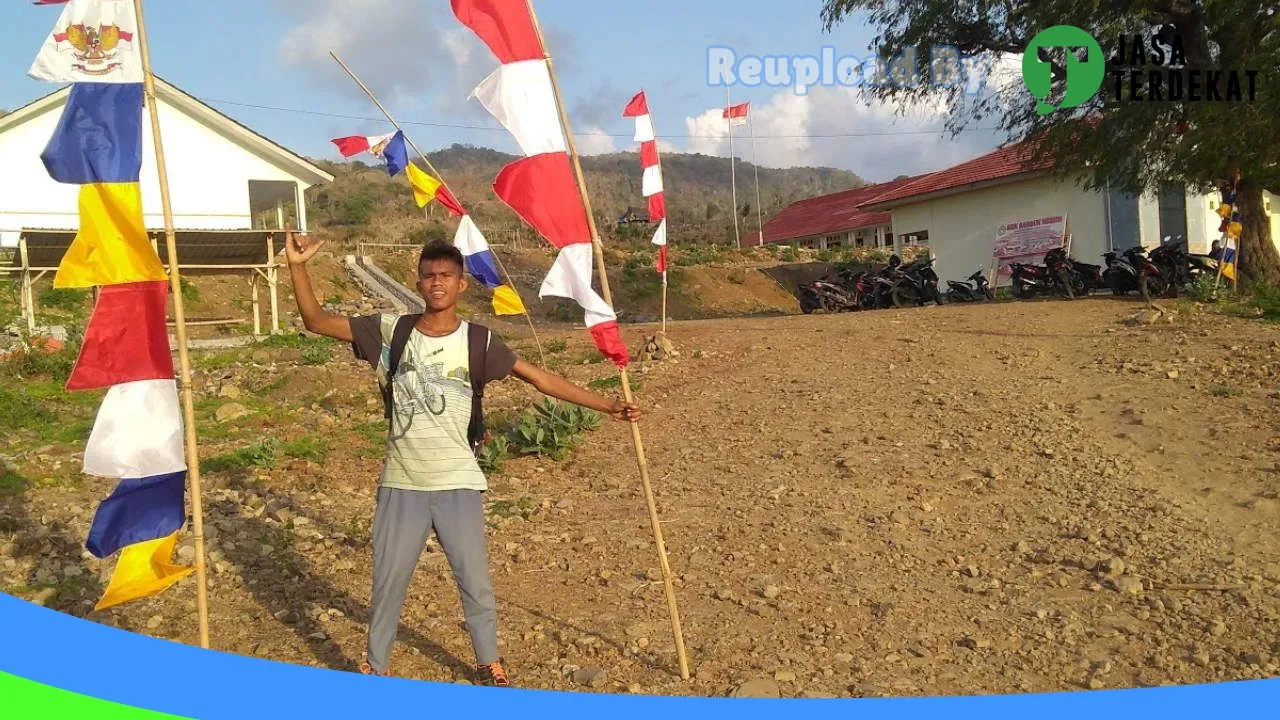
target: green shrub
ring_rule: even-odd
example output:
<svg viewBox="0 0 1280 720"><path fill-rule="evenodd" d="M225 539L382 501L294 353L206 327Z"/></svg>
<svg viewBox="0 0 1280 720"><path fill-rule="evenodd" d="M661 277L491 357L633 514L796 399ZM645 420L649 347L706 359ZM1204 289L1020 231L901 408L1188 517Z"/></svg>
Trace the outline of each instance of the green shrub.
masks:
<svg viewBox="0 0 1280 720"><path fill-rule="evenodd" d="M510 443L504 435L492 435L480 448L477 457L480 468L487 475L499 473L505 460L510 457Z"/></svg>
<svg viewBox="0 0 1280 720"><path fill-rule="evenodd" d="M745 271L739 268L735 268L729 272L727 278L729 282L740 285L746 284L746 276Z"/></svg>
<svg viewBox="0 0 1280 720"><path fill-rule="evenodd" d="M39 306L48 309L54 309L66 311L83 310L89 298L89 291L80 289L64 288L50 288L43 289L39 297Z"/></svg>
<svg viewBox="0 0 1280 720"><path fill-rule="evenodd" d="M546 344L546 352L550 354L556 354L564 352L568 347L568 343L562 339L553 339Z"/></svg>
<svg viewBox="0 0 1280 720"><path fill-rule="evenodd" d="M794 246L789 246L782 250L779 256L780 259L785 262L796 262L798 255Z"/></svg>
<svg viewBox="0 0 1280 720"><path fill-rule="evenodd" d="M591 381L588 385L590 389L599 391L621 389L621 380L620 375L611 375ZM642 384L640 380L634 377L629 380L632 392L639 392L642 388Z"/></svg>
<svg viewBox="0 0 1280 720"><path fill-rule="evenodd" d="M576 447L582 434L599 426L599 415L591 410L545 398L542 403L520 416L509 435L515 451L522 455L537 455L549 457L557 461L566 458Z"/></svg>
<svg viewBox="0 0 1280 720"><path fill-rule="evenodd" d="M329 346L321 345L313 345L302 349L301 361L304 365L313 366L319 366L327 364L333 357L332 351Z"/></svg>
<svg viewBox="0 0 1280 720"><path fill-rule="evenodd" d="M318 464L324 462L330 450L329 444L325 441L312 436L308 436L287 442L280 446L280 451L287 457L295 459L304 459Z"/></svg>
<svg viewBox="0 0 1280 720"><path fill-rule="evenodd" d="M220 472L244 470L251 467L265 469L271 469L277 466L280 447L279 441L273 437L268 437L256 441L244 447L212 457L202 462L202 469L212 472Z"/></svg>

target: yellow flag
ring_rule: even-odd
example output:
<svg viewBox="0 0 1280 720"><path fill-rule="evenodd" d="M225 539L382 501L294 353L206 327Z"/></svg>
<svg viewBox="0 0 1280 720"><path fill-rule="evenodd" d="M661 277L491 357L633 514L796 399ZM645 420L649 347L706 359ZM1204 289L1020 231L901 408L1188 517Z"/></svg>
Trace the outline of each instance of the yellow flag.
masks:
<svg viewBox="0 0 1280 720"><path fill-rule="evenodd" d="M168 277L148 238L143 216L139 183L95 183L81 186L79 201L80 229L62 260L54 279L54 288L80 288L162 280Z"/></svg>
<svg viewBox="0 0 1280 720"><path fill-rule="evenodd" d="M493 296L493 307L496 315L525 315L527 311L518 295L510 285L503 285L494 289Z"/></svg>
<svg viewBox="0 0 1280 720"><path fill-rule="evenodd" d="M419 169L413 162L406 164L406 174L413 189L416 201L420 208L425 206L435 198L441 182Z"/></svg>
<svg viewBox="0 0 1280 720"><path fill-rule="evenodd" d="M108 587L94 610L98 611L128 602L158 594L194 571L194 567L175 565L170 561L177 542L177 531L169 536L128 546L122 550Z"/></svg>

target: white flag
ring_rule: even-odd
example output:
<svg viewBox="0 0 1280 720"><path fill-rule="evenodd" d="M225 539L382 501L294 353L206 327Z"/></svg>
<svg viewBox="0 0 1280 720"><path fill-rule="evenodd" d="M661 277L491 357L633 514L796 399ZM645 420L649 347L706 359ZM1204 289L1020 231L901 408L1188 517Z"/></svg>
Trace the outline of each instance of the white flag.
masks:
<svg viewBox="0 0 1280 720"><path fill-rule="evenodd" d="M107 392L100 408L84 454L84 474L106 478L141 478L172 473L187 469L184 453L183 428L175 379L130 382L112 386Z"/></svg>
<svg viewBox="0 0 1280 720"><path fill-rule="evenodd" d="M658 246L667 246L667 222L664 218L660 223L656 231L651 244Z"/></svg>
<svg viewBox="0 0 1280 720"><path fill-rule="evenodd" d="M664 192L662 175L660 166L655 165L644 169L642 180L642 196L648 197Z"/></svg>
<svg viewBox="0 0 1280 720"><path fill-rule="evenodd" d="M137 25L132 0L71 0L64 9L52 31L46 38L28 73L34 79L52 83L143 83L143 69L136 35Z"/></svg>
<svg viewBox="0 0 1280 720"><path fill-rule="evenodd" d="M567 148L548 68L544 60L529 60L502 65L477 86L471 96L477 98L492 115L513 135L523 154L530 157L546 153L565 152Z"/></svg>
<svg viewBox="0 0 1280 720"><path fill-rule="evenodd" d="M643 143L654 141L656 137L651 115L645 115L636 117L636 131L634 141Z"/></svg>
<svg viewBox="0 0 1280 720"><path fill-rule="evenodd" d="M540 299L550 296L574 299L585 311L585 323L588 328L617 319L611 307L592 288L593 268L593 245L589 243L578 243L564 246L547 275L540 290Z"/></svg>

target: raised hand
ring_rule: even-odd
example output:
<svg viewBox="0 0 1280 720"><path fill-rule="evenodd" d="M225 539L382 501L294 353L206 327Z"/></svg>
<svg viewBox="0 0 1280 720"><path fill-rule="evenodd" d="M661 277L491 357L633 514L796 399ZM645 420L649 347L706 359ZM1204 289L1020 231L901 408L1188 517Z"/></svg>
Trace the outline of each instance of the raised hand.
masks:
<svg viewBox="0 0 1280 720"><path fill-rule="evenodd" d="M325 243L324 241L313 242L309 237L304 234L295 233L291 226L286 228L285 235L285 252L287 261L291 265L304 265L312 259L318 251Z"/></svg>

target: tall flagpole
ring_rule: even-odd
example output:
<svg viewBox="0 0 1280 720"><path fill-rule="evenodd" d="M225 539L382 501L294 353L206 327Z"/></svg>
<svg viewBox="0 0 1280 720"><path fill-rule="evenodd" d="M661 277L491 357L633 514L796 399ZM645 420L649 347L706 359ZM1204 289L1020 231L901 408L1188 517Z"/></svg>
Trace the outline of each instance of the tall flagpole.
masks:
<svg viewBox="0 0 1280 720"><path fill-rule="evenodd" d="M329 54L342 68L397 130L403 133L403 129L371 91L332 49ZM426 165L430 171L446 190L453 194L456 200L457 195L453 193L444 177L433 165L425 153L405 134L405 139ZM527 307L521 297L521 305L525 307L525 316L532 334L540 356L541 367L545 370L547 366L545 357L540 340ZM493 256L511 289L519 298L519 292L502 262L497 252L493 252Z"/></svg>
<svg viewBox="0 0 1280 720"><path fill-rule="evenodd" d="M755 137L753 127L753 113L748 113L748 127L751 138L753 169L754 167L756 194L757 201L756 205L759 235L759 245L763 247L763 227L761 199Z"/></svg>
<svg viewBox="0 0 1280 720"><path fill-rule="evenodd" d="M633 443L641 476L643 489L657 548L682 680L688 680L690 676L670 566L668 561L658 512L650 481L647 462L637 420L631 420L630 425ZM563 128L569 153L575 170L578 187L592 237L595 261L600 278L603 300L613 308L613 304L601 243L577 149L554 68L553 59L547 50L544 36L531 2L526 0L526 4L544 54ZM630 403L634 400L626 368L619 368L619 377L625 400Z"/></svg>
<svg viewBox="0 0 1280 720"><path fill-rule="evenodd" d="M150 117L158 174L165 229L167 254L180 366L179 384L184 414L185 452L192 507L197 587L197 606L200 647L209 649L207 581L199 461L183 300L170 193L159 120L159 115L142 7L142 0L133 0L136 17L138 42L143 70L144 90Z"/></svg>
<svg viewBox="0 0 1280 720"><path fill-rule="evenodd" d="M730 96L730 88L726 84L726 105L725 114L730 116L726 118L728 124L729 140L729 151L731 162L731 178L734 227L735 233L735 243L737 248L741 249L740 231L737 213L736 176L736 159L734 151L733 119L730 112L731 103Z"/></svg>

